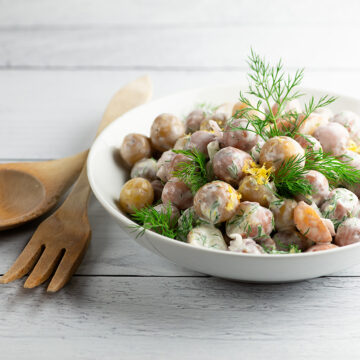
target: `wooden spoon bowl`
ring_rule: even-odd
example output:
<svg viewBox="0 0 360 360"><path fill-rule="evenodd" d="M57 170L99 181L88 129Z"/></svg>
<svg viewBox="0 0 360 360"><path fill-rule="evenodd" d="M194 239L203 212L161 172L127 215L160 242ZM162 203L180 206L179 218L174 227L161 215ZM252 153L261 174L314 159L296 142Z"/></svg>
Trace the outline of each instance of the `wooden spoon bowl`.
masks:
<svg viewBox="0 0 360 360"><path fill-rule="evenodd" d="M20 163L0 164L0 231L18 226L36 218L42 215L55 206L59 199L69 188L74 182L80 173L88 152L84 152L67 158L51 161Z"/></svg>

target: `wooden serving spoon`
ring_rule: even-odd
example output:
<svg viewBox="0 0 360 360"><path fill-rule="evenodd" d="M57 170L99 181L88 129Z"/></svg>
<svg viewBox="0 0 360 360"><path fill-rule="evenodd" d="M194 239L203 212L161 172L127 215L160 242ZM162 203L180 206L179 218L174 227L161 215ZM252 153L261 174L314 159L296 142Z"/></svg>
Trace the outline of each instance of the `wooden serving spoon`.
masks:
<svg viewBox="0 0 360 360"><path fill-rule="evenodd" d="M23 287L30 288L38 286L45 281L54 273L53 277L47 289L50 293L57 291L67 283L81 262L90 241L91 231L87 213L88 201L91 190L87 177L86 165L85 165L72 190L62 205L54 213L41 223L24 249L7 273L0 278L0 283L7 283L15 280L25 275L33 268ZM116 93L110 102L104 114L98 130L97 135L108 125L119 116L133 108L142 104L150 99L152 92L152 85L149 77L144 76L128 84Z"/></svg>
<svg viewBox="0 0 360 360"><path fill-rule="evenodd" d="M0 164L0 231L18 226L36 218L42 215L55 206L59 199L69 188L74 182L80 173L87 156L88 150L77 155L57 160L50 161Z"/></svg>

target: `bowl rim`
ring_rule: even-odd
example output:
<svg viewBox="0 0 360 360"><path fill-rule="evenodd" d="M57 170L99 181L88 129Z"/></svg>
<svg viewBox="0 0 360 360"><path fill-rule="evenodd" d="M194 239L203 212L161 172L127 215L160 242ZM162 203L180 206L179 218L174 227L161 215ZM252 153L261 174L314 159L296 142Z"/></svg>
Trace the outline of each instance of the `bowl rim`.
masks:
<svg viewBox="0 0 360 360"><path fill-rule="evenodd" d="M109 213L123 225L129 229L137 224L119 210L113 208L97 187L93 174L93 165L96 152L99 145L106 137L123 117L138 111L143 108L153 103L165 101L169 98L177 96L184 96L199 92L205 91L211 88L228 88L237 86L239 90L246 86L245 82L241 82L236 84L232 83L187 89L154 99L131 110L122 115L109 124L95 140L90 149L86 164L88 180L91 188L96 198L105 209ZM280 259L314 257L325 256L328 254L340 253L349 251L353 248L360 246L360 242L341 247L331 249L323 251L280 254L252 254L228 251L221 250L203 247L194 246L182 241L164 236L150 230L144 229L145 233L142 236L148 235L156 238L160 241L165 243L190 249L196 252L204 252L214 254L218 253L224 256L253 258L262 259L266 261L272 261L269 259ZM323 92L337 98L343 98L360 103L360 99L350 96L330 91L325 90L321 88L299 87L299 90L304 91L306 96L309 91ZM136 238L136 230L134 230L134 235ZM144 230L141 227L139 231Z"/></svg>

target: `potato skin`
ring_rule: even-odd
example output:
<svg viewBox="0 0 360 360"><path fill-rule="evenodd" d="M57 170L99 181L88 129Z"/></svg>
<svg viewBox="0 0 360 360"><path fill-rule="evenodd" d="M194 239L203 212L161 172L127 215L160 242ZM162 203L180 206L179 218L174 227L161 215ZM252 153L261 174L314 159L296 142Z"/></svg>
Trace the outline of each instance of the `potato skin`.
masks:
<svg viewBox="0 0 360 360"><path fill-rule="evenodd" d="M206 184L197 191L194 198L194 208L197 215L202 219L214 224L220 223L225 221L232 217L236 212L240 203L240 196L232 186L222 181L214 181Z"/></svg>
<svg viewBox="0 0 360 360"><path fill-rule="evenodd" d="M268 184L264 185L258 184L256 180L253 176L245 176L240 182L238 190L242 197L242 200L247 201L254 202L258 202L261 206L268 207L272 201L276 200L275 193L275 186L273 182L269 182Z"/></svg>
<svg viewBox="0 0 360 360"><path fill-rule="evenodd" d="M266 141L261 150L259 159L260 165L264 165L269 168L273 167L274 171L278 171L281 166L282 162L288 160L294 156L304 156L305 152L301 145L293 139L289 137L283 136L277 136L270 139ZM305 161L302 162L305 164Z"/></svg>
<svg viewBox="0 0 360 360"><path fill-rule="evenodd" d="M151 127L151 142L154 148L159 151L163 152L172 148L176 142L180 137L184 136L185 132L185 126L182 121L175 116L171 114L164 113L156 117Z"/></svg>
<svg viewBox="0 0 360 360"><path fill-rule="evenodd" d="M359 242L360 242L360 219L358 218L350 218L341 223L340 225L337 232L335 239L335 244L339 246L345 246Z"/></svg>
<svg viewBox="0 0 360 360"><path fill-rule="evenodd" d="M177 178L173 177L166 183L163 189L161 198L163 203L166 204L170 202L171 204L175 205L178 209L183 210L188 208L193 205L193 195L191 191L187 185L183 182Z"/></svg>
<svg viewBox="0 0 360 360"><path fill-rule="evenodd" d="M192 133L199 130L200 128L201 123L206 119L206 114L203 110L199 109L196 109L191 112L188 115L185 120L185 125L187 134L188 133Z"/></svg>
<svg viewBox="0 0 360 360"><path fill-rule="evenodd" d="M140 160L151 157L151 145L149 139L145 136L140 134L133 133L126 135L124 139L120 148L120 154L122 158L129 167L131 167Z"/></svg>
<svg viewBox="0 0 360 360"><path fill-rule="evenodd" d="M334 244L330 243L323 243L319 244L316 244L312 246L308 249L307 248L306 252L315 252L327 250L338 248L338 246Z"/></svg>
<svg viewBox="0 0 360 360"><path fill-rule="evenodd" d="M146 179L150 181L152 181L156 179L157 167L157 161L151 158L149 159L143 159L136 162L131 170L130 177L132 178L141 177Z"/></svg>
<svg viewBox="0 0 360 360"><path fill-rule="evenodd" d="M154 192L151 183L147 180L143 178L135 178L126 182L123 187L120 194L119 203L119 207L125 212L129 214L134 213L136 209L138 210L150 205L151 205L154 199Z"/></svg>
<svg viewBox="0 0 360 360"><path fill-rule="evenodd" d="M248 121L244 119L234 119L229 121L225 127L223 137L221 142L223 147L231 146L247 152L249 152L259 141L259 136L252 131L244 130L234 130L234 128L239 127L244 128L248 127L251 130L255 130L251 124L248 124Z"/></svg>
<svg viewBox="0 0 360 360"><path fill-rule="evenodd" d="M234 186L238 185L240 180L246 175L242 170L246 162L252 160L251 156L247 153L243 151L233 147L229 146L218 151L215 155L213 159L213 168L215 176L220 179Z"/></svg>
<svg viewBox="0 0 360 360"><path fill-rule="evenodd" d="M313 135L320 143L324 151L324 152L333 154L335 156L341 156L346 152L346 148L349 140L349 134L344 126L336 122L330 122L329 124L323 125L319 127L314 131Z"/></svg>

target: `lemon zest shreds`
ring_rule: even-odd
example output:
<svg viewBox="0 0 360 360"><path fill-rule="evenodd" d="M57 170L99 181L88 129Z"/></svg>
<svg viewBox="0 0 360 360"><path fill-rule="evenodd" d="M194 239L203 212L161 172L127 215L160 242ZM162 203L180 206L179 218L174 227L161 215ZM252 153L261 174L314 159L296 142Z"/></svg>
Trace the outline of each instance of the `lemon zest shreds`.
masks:
<svg viewBox="0 0 360 360"><path fill-rule="evenodd" d="M360 146L357 145L354 141L350 140L348 144L347 150L349 150L360 154Z"/></svg>
<svg viewBox="0 0 360 360"><path fill-rule="evenodd" d="M268 183L269 182L269 178L273 169L272 167L271 167L267 169L264 164L262 167L261 167L253 161L246 161L244 166L243 167L242 171L245 173L253 176L259 185L263 185Z"/></svg>
<svg viewBox="0 0 360 360"><path fill-rule="evenodd" d="M233 210L238 201L240 201L241 197L241 195L238 191L234 189L230 186L228 186L228 191L230 194L230 199L227 203L225 207L226 210L229 211Z"/></svg>

